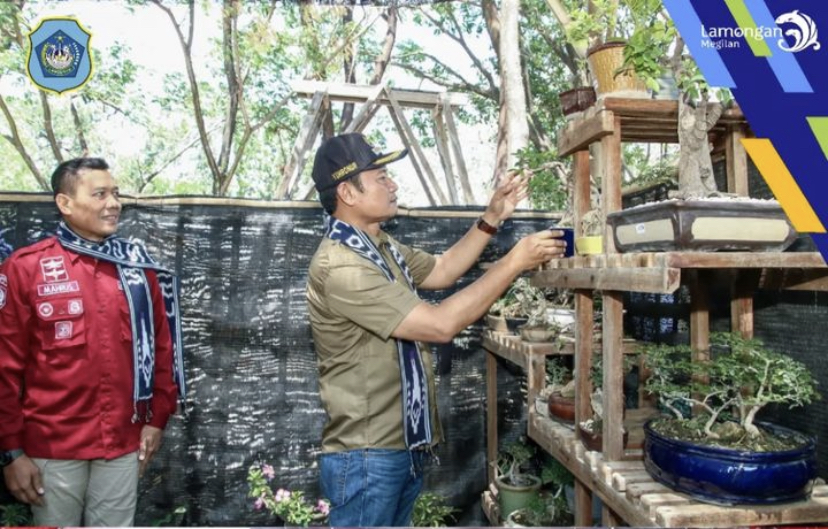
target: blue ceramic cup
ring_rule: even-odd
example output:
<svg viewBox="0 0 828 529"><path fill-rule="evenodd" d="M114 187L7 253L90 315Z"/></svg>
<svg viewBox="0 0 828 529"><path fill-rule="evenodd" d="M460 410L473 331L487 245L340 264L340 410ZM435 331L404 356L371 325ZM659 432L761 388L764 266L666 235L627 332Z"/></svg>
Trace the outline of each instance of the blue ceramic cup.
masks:
<svg viewBox="0 0 828 529"><path fill-rule="evenodd" d="M563 232L563 237L559 237L566 242L566 248L563 257L566 258L574 256L575 252L574 241L574 228L550 226L552 227L548 228L553 231L559 231Z"/></svg>

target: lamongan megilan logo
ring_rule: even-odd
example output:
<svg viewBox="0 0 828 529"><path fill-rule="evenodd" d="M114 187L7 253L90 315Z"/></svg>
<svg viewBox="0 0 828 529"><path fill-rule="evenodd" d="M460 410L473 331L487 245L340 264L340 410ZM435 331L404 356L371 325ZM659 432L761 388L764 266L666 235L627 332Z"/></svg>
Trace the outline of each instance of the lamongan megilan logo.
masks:
<svg viewBox="0 0 828 529"><path fill-rule="evenodd" d="M42 90L58 94L81 88L91 77L93 69L93 61L90 46L91 33L84 29L76 19L69 17L43 18L36 28L28 35L30 44L27 65L27 72L33 83Z"/></svg>
<svg viewBox="0 0 828 529"><path fill-rule="evenodd" d="M788 47L785 39L781 39L777 42L781 50L797 53L811 47L816 51L820 49L821 45L818 40L818 32L817 27L812 18L798 10L780 15L775 21L778 25L787 24L793 24L795 27L785 31L785 35L789 36L795 39L794 45Z"/></svg>

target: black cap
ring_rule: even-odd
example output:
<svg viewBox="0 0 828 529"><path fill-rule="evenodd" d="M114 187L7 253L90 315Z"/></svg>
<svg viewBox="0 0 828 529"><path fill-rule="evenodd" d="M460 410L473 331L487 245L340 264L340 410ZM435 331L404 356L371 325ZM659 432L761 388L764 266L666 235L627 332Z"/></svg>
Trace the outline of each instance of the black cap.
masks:
<svg viewBox="0 0 828 529"><path fill-rule="evenodd" d="M316 189L320 192L336 186L341 182L364 171L378 168L405 157L408 153L408 149L382 154L377 154L361 133L350 133L332 137L324 141L316 153L312 174Z"/></svg>

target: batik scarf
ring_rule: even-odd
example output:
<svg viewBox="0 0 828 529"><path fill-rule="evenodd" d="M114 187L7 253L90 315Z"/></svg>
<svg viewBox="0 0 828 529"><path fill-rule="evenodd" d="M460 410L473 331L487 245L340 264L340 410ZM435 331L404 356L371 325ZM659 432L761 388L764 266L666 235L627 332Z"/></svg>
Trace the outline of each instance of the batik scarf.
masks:
<svg viewBox="0 0 828 529"><path fill-rule="evenodd" d="M424 368L417 343L409 340L395 339L398 354L403 398L403 421L405 442L408 449L414 449L420 447L430 447L432 441L427 386ZM390 282L396 281L391 269L376 246L367 234L345 222L329 216L326 220L326 237L341 243L359 255L376 265ZM390 252L413 292L417 291L409 269L403 257L395 246L388 243Z"/></svg>
<svg viewBox="0 0 828 529"><path fill-rule="evenodd" d="M161 291L174 349L173 362L174 380L178 387L179 397L183 403L186 394L178 294L178 279L171 271L160 266L148 253L143 245L112 235L100 242L95 242L82 238L61 221L57 230L58 241L65 249L112 263L116 266L129 308L133 348L134 382L133 394L134 406L133 423L140 421L139 403L145 403L144 421L148 423L152 419L151 404L154 384L155 346L155 336L152 301L145 269L155 270Z"/></svg>

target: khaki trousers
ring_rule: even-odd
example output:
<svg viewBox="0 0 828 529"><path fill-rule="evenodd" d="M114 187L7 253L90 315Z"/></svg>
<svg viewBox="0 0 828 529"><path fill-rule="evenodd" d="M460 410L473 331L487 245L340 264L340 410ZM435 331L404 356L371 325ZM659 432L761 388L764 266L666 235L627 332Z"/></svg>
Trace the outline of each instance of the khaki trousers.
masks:
<svg viewBox="0 0 828 529"><path fill-rule="evenodd" d="M58 527L63 526L126 527L133 526L137 500L138 466L137 451L113 460L60 460L33 458L34 463L40 468L45 492L43 506L32 505L34 525Z"/></svg>

